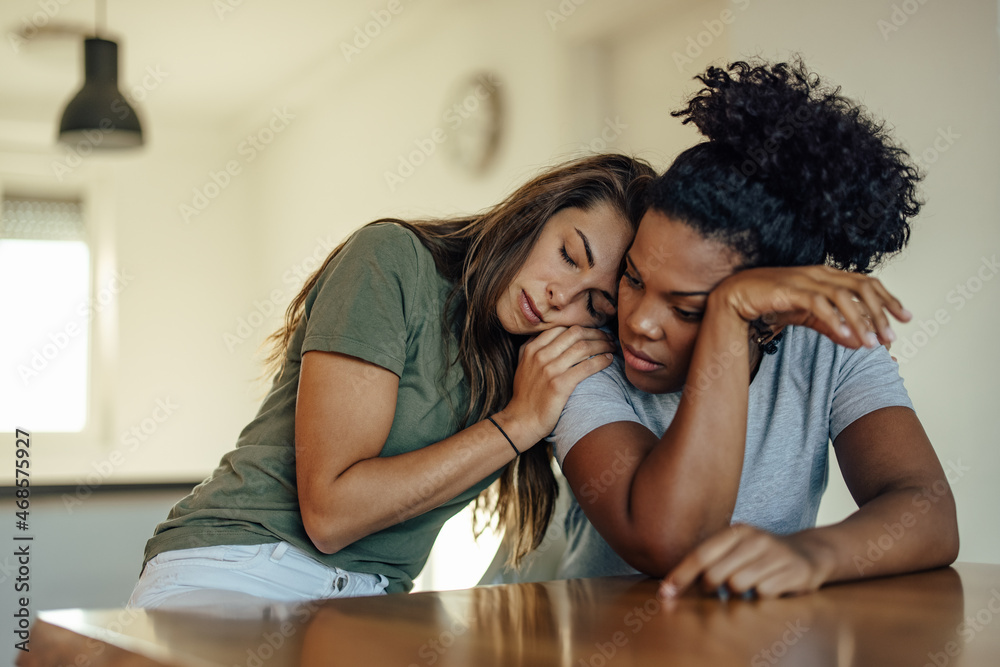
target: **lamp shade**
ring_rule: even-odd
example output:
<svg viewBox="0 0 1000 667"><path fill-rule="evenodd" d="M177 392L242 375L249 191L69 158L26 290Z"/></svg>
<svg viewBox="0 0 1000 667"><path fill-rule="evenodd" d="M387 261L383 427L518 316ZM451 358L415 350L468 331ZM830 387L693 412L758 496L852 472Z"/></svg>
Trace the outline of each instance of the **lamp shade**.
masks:
<svg viewBox="0 0 1000 667"><path fill-rule="evenodd" d="M141 146L143 142L141 126L136 112L118 89L118 47L117 42L96 38L85 38L84 47L85 79L83 86L68 104L62 116L59 131L59 140L64 143L75 144L82 141L97 149L117 149Z"/></svg>

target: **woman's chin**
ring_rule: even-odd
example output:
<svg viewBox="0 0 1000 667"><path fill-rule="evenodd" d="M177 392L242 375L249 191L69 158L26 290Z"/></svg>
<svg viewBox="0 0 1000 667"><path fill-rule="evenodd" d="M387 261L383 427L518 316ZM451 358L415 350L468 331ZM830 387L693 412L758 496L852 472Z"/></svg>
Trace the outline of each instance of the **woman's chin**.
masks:
<svg viewBox="0 0 1000 667"><path fill-rule="evenodd" d="M670 379L662 376L665 369L661 368L653 372L645 372L637 370L625 363L625 374L627 379L635 388L645 392L657 394L662 393L670 393L678 389L673 388Z"/></svg>

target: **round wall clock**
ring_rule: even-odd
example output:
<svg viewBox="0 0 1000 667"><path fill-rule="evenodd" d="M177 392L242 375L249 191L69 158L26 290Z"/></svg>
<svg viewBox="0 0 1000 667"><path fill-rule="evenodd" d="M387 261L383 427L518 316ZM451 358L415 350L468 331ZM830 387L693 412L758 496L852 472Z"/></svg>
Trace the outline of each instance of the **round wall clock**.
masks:
<svg viewBox="0 0 1000 667"><path fill-rule="evenodd" d="M501 83L494 72L480 72L464 78L457 84L446 102L446 108L443 115L447 137L442 148L453 164L470 174L480 174L486 171L495 159L499 149L503 126L503 109Z"/></svg>

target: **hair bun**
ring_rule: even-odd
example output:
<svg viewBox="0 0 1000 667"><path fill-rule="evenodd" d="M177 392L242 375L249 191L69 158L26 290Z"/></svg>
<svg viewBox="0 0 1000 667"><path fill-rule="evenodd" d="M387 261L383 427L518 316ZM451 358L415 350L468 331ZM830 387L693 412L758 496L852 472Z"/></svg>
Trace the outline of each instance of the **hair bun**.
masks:
<svg viewBox="0 0 1000 667"><path fill-rule="evenodd" d="M840 88L828 86L797 57L791 63L735 62L724 68L710 67L697 78L705 85L684 108L671 114L695 125L709 141L732 150L734 167L748 180L761 183L769 193L783 200L796 214L801 231L823 236L824 252L830 264L867 272L884 256L901 249L909 237L908 219L918 212L920 204L916 197L916 185L920 177L905 151L893 144L882 124L873 121L860 106L840 95Z"/></svg>

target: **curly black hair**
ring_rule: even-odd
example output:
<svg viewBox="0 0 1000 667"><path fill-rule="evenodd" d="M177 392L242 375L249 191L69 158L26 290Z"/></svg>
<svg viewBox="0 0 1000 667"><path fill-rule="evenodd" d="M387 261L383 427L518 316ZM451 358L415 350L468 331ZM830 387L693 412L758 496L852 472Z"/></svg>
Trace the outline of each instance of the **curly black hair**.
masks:
<svg viewBox="0 0 1000 667"><path fill-rule="evenodd" d="M672 115L694 124L708 140L687 150L650 186L648 205L693 227L705 236L725 243L744 257L744 267L824 264L865 273L870 272L886 257L902 249L910 236L909 220L921 209L916 190L921 177L906 151L894 144L883 124L871 118L862 107L840 95L840 87L829 87L797 58L790 63L733 62L724 69L711 66L697 78L706 86Z"/></svg>

